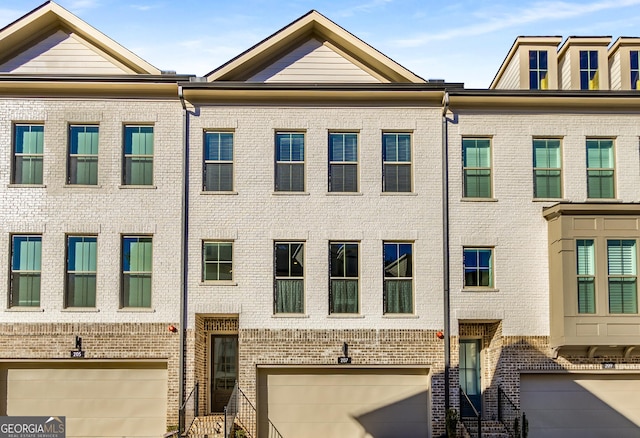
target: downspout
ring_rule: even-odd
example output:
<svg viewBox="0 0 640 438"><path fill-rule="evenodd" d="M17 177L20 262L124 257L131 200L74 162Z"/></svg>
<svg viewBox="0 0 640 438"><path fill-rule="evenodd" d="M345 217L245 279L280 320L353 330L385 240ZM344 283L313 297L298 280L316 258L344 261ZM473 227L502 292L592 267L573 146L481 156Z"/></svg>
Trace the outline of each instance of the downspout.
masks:
<svg viewBox="0 0 640 438"><path fill-rule="evenodd" d="M449 93L445 90L442 103L443 108L442 111L442 223L443 255L443 297L444 319L444 393L445 419L450 407L450 297L450 262L449 239L449 178L448 155L448 123L447 114L449 107Z"/></svg>
<svg viewBox="0 0 640 438"><path fill-rule="evenodd" d="M183 87L178 84L178 94L183 110L182 153L182 176L181 229L181 263L182 290L180 302L180 345L179 368L179 409L181 409L185 399L186 368L185 370L186 348L187 306L188 292L188 209L189 181L188 124L189 120L188 113L183 93ZM179 417L182 422L182 419L179 412ZM182 428L179 433L183 433ZM180 426L185 427L182 423Z"/></svg>

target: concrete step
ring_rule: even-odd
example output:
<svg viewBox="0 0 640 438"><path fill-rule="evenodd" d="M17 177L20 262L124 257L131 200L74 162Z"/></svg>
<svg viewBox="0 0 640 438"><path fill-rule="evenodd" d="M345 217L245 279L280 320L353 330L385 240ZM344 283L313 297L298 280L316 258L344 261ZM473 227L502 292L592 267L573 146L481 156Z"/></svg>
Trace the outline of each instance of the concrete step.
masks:
<svg viewBox="0 0 640 438"><path fill-rule="evenodd" d="M498 421L482 420L482 438L510 438L510 435L502 423ZM477 419L465 419L466 425L464 422L463 432L462 436L465 438L474 438L478 436L477 431Z"/></svg>
<svg viewBox="0 0 640 438"><path fill-rule="evenodd" d="M187 435L188 438L224 438L224 415L210 415L208 416L202 416L195 419Z"/></svg>

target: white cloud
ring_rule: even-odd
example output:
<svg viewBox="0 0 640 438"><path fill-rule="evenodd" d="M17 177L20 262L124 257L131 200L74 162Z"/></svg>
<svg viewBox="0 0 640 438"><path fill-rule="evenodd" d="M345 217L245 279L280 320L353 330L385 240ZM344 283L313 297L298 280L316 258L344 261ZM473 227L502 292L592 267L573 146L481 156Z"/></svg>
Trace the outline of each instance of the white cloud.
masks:
<svg viewBox="0 0 640 438"><path fill-rule="evenodd" d="M338 10L336 15L340 17L347 17L352 16L358 13L363 13L370 12L377 8L384 6L387 4L392 2L394 0L370 0L370 1L340 10Z"/></svg>
<svg viewBox="0 0 640 438"><path fill-rule="evenodd" d="M74 13L78 13L84 10L96 8L100 6L100 0L74 0L68 4L68 9Z"/></svg>
<svg viewBox="0 0 640 438"><path fill-rule="evenodd" d="M414 38L395 40L392 44L402 47L417 47L433 41L441 41L456 38L482 35L525 24L544 21L572 18L605 10L622 8L635 5L640 5L640 0L621 0L615 1L605 0L592 3L573 3L561 1L551 2L537 2L526 8L514 10L507 13L496 13L492 11L476 11L475 16L483 20L480 24L458 27L442 32L432 34L426 33L418 35Z"/></svg>

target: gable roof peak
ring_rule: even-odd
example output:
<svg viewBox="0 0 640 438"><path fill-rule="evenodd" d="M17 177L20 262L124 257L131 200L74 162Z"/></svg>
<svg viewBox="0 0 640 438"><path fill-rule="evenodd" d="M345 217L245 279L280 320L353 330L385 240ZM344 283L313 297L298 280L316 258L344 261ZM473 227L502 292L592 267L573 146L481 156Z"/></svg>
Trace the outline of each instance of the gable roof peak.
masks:
<svg viewBox="0 0 640 438"><path fill-rule="evenodd" d="M308 12L226 63L205 75L209 81L245 81L254 74L301 45L313 38L327 43L336 48L346 56L381 78L381 82L420 83L425 83L425 80L402 66L332 21L313 8Z"/></svg>

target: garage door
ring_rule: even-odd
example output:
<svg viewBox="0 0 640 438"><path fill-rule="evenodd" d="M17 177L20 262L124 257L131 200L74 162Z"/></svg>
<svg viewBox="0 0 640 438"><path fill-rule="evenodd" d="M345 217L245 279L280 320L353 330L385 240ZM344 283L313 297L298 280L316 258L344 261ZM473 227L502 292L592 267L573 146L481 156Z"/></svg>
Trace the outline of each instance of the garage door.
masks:
<svg viewBox="0 0 640 438"><path fill-rule="evenodd" d="M58 364L4 364L0 366L2 373L0 392L4 406L0 406L0 414L6 411L6 415L19 416L66 416L66 437L160 437L166 432L167 392L167 363L67 363Z"/></svg>
<svg viewBox="0 0 640 438"><path fill-rule="evenodd" d="M276 429L285 437L325 438L338 437L372 437L377 438L411 436L428 437L430 433L429 420L429 375L427 369L355 368L309 369L260 369L258 375L258 407L260 436L267 436L268 420L272 422Z"/></svg>
<svg viewBox="0 0 640 438"><path fill-rule="evenodd" d="M529 421L529 437L596 438L608 437L621 438L640 436L640 376L625 374L612 375L606 374L521 374L521 406Z"/></svg>

